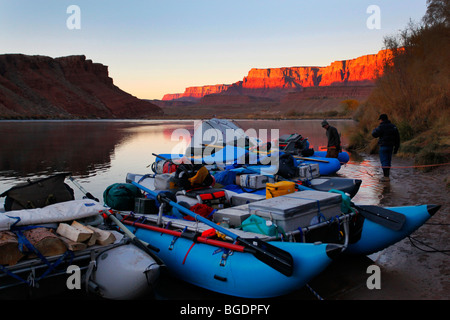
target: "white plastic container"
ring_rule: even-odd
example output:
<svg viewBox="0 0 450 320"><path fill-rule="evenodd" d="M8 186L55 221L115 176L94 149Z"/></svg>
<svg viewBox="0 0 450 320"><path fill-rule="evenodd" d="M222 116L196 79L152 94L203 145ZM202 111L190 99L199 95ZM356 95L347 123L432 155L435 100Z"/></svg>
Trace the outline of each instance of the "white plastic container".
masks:
<svg viewBox="0 0 450 320"><path fill-rule="evenodd" d="M319 168L319 164L309 164L303 163L305 164L300 164L298 167L298 176L300 180L310 180L316 178L320 176Z"/></svg>
<svg viewBox="0 0 450 320"><path fill-rule="evenodd" d="M252 174L242 174L244 175L240 175L240 186L246 188L257 189L261 189L266 187L266 183L273 183L274 179L270 177L264 175Z"/></svg>

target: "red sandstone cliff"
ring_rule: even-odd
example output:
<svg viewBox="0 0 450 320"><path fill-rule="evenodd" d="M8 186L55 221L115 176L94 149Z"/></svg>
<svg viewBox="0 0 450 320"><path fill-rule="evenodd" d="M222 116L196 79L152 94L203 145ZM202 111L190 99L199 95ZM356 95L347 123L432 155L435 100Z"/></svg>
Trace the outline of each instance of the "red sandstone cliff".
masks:
<svg viewBox="0 0 450 320"><path fill-rule="evenodd" d="M210 94L233 95L246 95L269 98L280 99L290 92L297 92L302 91L302 88L314 87L337 86L363 86L372 85L374 80L382 73L382 69L385 61L391 57L391 53L386 50L382 50L375 54L367 55L349 60L336 61L325 67L292 67L260 69L256 68L251 69L243 80L229 85L222 85L195 87L187 88L184 93L172 95L169 94L164 96L163 100L184 99L198 99ZM211 96L207 100L212 101ZM209 88L215 88L211 91Z"/></svg>
<svg viewBox="0 0 450 320"><path fill-rule="evenodd" d="M108 67L98 63L94 63L90 60L86 60L86 56L70 56L53 59L45 56L32 56L20 54L6 54L0 56L0 118L71 118L75 117L86 118L130 118L151 117L157 115L162 115L162 110L157 106L149 102L137 98L123 91L114 85L112 80L108 75Z"/></svg>
<svg viewBox="0 0 450 320"><path fill-rule="evenodd" d="M184 93L168 94L164 95L163 101L180 99L181 100L197 100L207 95L220 93L227 90L231 86L224 84L218 84L216 85L208 85L204 86L190 87L186 88Z"/></svg>

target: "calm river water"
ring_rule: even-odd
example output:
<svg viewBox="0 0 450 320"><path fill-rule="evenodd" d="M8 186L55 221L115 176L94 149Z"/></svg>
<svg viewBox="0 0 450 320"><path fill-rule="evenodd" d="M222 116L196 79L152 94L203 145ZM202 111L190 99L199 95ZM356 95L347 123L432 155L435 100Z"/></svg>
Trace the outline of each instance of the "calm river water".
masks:
<svg viewBox="0 0 450 320"><path fill-rule="evenodd" d="M133 121L94 121L0 121L0 192L5 191L16 184L30 178L44 177L57 172L70 172L86 190L101 199L104 190L111 184L124 181L127 173L151 173L149 166L155 158L152 153L170 153L178 148L182 142L177 136L171 137L175 129L184 129L193 134L195 124L193 120ZM284 120L280 121L270 120L242 120L237 122L244 130L255 129L258 134L261 129L268 129L270 139L270 129L279 129L279 135L297 133L309 139L311 146L318 150L318 146L326 146L325 130L320 126L320 120ZM359 178L364 178L365 182L358 196L367 201L377 200L377 184L373 184L372 177L377 168L368 167L361 170L357 165L350 168L342 168L338 175ZM347 120L329 121L341 132L343 145L347 144L346 128L353 125L353 121ZM77 197L83 196L77 187L68 182L74 190ZM362 159L363 165L371 161Z"/></svg>

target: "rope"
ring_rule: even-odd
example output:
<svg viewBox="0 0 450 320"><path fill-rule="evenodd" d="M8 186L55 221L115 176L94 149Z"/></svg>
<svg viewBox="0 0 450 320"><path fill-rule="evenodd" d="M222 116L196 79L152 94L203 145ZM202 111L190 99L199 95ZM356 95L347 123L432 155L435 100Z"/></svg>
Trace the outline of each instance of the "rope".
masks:
<svg viewBox="0 0 450 320"><path fill-rule="evenodd" d="M369 165L365 164L364 167L368 167L383 168L419 168L428 167L441 166L445 166L450 164L450 161L449 163L433 164L423 165L405 166L381 166ZM347 165L351 165L360 166L360 164L353 163L347 162Z"/></svg>
<svg viewBox="0 0 450 320"><path fill-rule="evenodd" d="M450 252L450 250L442 250L436 249L415 238L414 237L408 236L408 238L413 246L422 251L429 253L440 253L444 254L449 255L448 252ZM426 250L417 246L413 241L413 240L431 249L433 250Z"/></svg>

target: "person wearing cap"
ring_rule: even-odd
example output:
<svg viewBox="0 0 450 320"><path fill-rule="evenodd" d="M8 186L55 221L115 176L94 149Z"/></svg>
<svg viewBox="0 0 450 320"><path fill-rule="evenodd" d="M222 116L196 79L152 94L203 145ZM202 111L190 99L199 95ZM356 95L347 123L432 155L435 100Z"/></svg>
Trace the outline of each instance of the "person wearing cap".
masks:
<svg viewBox="0 0 450 320"><path fill-rule="evenodd" d="M324 119L321 124L324 129L325 127L326 131L326 135L328 140L327 147L327 153L326 157L331 158L338 158L339 153L341 149L341 145L340 136L336 128L332 126L330 126L328 122Z"/></svg>
<svg viewBox="0 0 450 320"><path fill-rule="evenodd" d="M383 171L382 181L390 181L390 170L392 158L392 154L396 154L400 146L400 137L399 132L396 126L389 121L387 114L381 114L378 118L380 125L372 131L372 135L374 138L378 138L379 150L379 156Z"/></svg>

